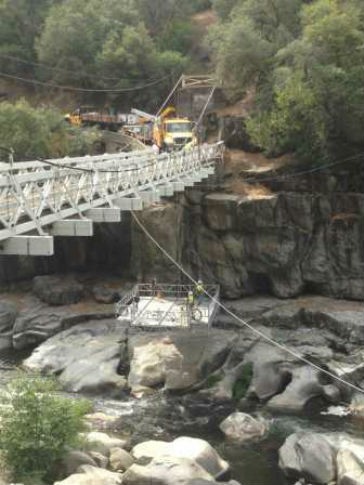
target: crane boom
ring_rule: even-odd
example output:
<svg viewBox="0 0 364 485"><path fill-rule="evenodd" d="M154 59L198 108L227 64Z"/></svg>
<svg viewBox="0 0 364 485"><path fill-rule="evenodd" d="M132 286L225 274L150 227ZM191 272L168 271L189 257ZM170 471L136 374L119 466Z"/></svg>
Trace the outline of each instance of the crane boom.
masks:
<svg viewBox="0 0 364 485"><path fill-rule="evenodd" d="M132 110L131 108L131 113L136 115L140 117L148 120L153 121L157 118L156 117L155 115L152 115L141 110L133 108Z"/></svg>

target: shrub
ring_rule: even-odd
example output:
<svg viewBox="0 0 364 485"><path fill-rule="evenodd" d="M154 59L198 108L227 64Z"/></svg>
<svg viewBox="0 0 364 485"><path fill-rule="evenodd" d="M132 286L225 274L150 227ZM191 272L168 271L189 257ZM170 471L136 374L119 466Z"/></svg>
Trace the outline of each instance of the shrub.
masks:
<svg viewBox="0 0 364 485"><path fill-rule="evenodd" d="M244 397L249 386L253 375L253 365L249 362L243 366L242 371L240 377L236 381L234 385L233 392L233 398L238 401Z"/></svg>
<svg viewBox="0 0 364 485"><path fill-rule="evenodd" d="M56 462L63 457L69 447L73 447L79 443L79 432L84 430L84 415L90 410L90 402L83 400L72 400L55 393L58 388L54 379L35 377L24 377L16 380L9 384L1 396L2 405L0 410L1 416L1 428L0 445L7 464L13 472L14 479L29 483L45 479L49 480L53 479Z"/></svg>
<svg viewBox="0 0 364 485"><path fill-rule="evenodd" d="M92 144L99 136L95 130L82 130L78 128L70 126L64 119L63 115L55 109L46 107L40 108L34 108L26 100L20 100L15 103L6 102L0 103L0 135L1 145L8 148L13 148L15 152L15 160L18 161L28 159L34 159L38 157L60 157L68 155L72 156L82 155L88 153ZM3 153L0 154L3 158Z"/></svg>

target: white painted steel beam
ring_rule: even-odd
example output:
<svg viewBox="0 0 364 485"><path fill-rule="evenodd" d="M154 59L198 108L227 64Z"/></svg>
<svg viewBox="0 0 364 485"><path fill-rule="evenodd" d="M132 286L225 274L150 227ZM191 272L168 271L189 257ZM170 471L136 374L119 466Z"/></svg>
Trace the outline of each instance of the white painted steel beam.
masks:
<svg viewBox="0 0 364 485"><path fill-rule="evenodd" d="M143 209L143 199L139 197L123 197L125 198L115 199L113 200L113 204L119 208L124 211L139 211Z"/></svg>
<svg viewBox="0 0 364 485"><path fill-rule="evenodd" d="M118 208L92 208L85 212L85 216L91 220L96 223L115 223L121 221L121 210Z"/></svg>
<svg viewBox="0 0 364 485"><path fill-rule="evenodd" d="M152 204L156 202L156 200L155 191L151 190L149 191L144 191L139 193L139 194L143 201L144 206L147 206Z"/></svg>
<svg viewBox="0 0 364 485"><path fill-rule="evenodd" d="M193 185L197 182L191 177L185 177L180 180L184 183L185 187L193 187Z"/></svg>
<svg viewBox="0 0 364 485"><path fill-rule="evenodd" d="M158 186L158 190L160 194L161 197L166 197L173 196L174 192L173 186L172 184L168 184L166 185Z"/></svg>
<svg viewBox="0 0 364 485"><path fill-rule="evenodd" d="M185 185L183 181L173 181L172 183L174 191L175 192L183 192L185 187Z"/></svg>
<svg viewBox="0 0 364 485"><path fill-rule="evenodd" d="M54 236L64 236L68 237L75 236L88 237L93 236L93 224L92 220L86 219L67 219L65 220L56 221L52 226L50 232Z"/></svg>
<svg viewBox="0 0 364 485"><path fill-rule="evenodd" d="M42 228L53 226L53 234L72 235L91 235L91 221L109 222L121 220L117 210L143 210L143 198L147 205L159 201L160 197L183 191L186 186L191 186L202 178L214 172L214 164L223 154L223 144L201 145L188 152L155 155L151 150L136 152L90 156L52 160L54 167L39 161L19 162L13 165L0 163L0 241L26 234L42 233ZM88 226L81 228L80 223L73 222L73 218L80 217L81 213L90 219ZM66 224L57 224L62 220Z"/></svg>
<svg viewBox="0 0 364 485"><path fill-rule="evenodd" d="M39 256L50 256L54 254L54 240L52 236L15 236L0 242L0 254L9 255L16 255Z"/></svg>

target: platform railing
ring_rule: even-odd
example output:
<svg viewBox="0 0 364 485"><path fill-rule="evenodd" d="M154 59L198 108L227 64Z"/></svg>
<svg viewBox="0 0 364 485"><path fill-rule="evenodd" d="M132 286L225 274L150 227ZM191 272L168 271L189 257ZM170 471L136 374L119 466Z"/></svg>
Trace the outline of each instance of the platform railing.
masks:
<svg viewBox="0 0 364 485"><path fill-rule="evenodd" d="M208 328L210 327L219 307L216 302L219 298L220 289L219 285L211 284L202 285L207 293L213 297L211 300L207 295L203 296L203 304L199 305L194 305L191 309L187 303L188 292L194 292L196 286L192 284L168 284L146 283L141 283L135 285L120 301L116 303L115 309L116 317L121 318L125 317L127 319L131 317L130 309L136 298L138 302L143 298L149 298L152 300L164 299L169 300L173 303L167 312L162 310L155 310L151 311L147 310L142 310L142 318L137 316L134 324L143 324L142 320L152 320L156 321L155 327L160 326L173 312L175 320L188 321L188 325L181 326L190 326L191 323L198 323L199 320L206 320ZM183 303L177 307L176 303Z"/></svg>

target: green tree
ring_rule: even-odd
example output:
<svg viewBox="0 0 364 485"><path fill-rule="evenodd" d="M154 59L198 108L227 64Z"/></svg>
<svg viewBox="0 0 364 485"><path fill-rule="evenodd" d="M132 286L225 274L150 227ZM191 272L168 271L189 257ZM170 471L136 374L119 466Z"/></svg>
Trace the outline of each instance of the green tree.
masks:
<svg viewBox="0 0 364 485"><path fill-rule="evenodd" d="M143 103L146 109L145 100L154 101L164 90L164 85L153 84L152 88L145 91L134 88L169 75L175 77L179 75L186 63L186 59L179 53L171 55L170 45L159 45L150 34L150 28L143 23L143 19L155 22L147 16L159 11L156 7L151 10L149 1L142 16L138 10L145 6L137 0L129 0L121 2L117 0L65 0L60 4L54 5L50 10L45 22L45 27L37 43L37 50L41 61L54 67L51 80L85 88L127 90L128 104ZM108 100L114 104L125 103L125 95L109 94ZM169 11L169 2L161 11L165 16ZM170 71L166 72L167 64ZM168 81L170 87L171 77Z"/></svg>
<svg viewBox="0 0 364 485"><path fill-rule="evenodd" d="M25 100L21 100L13 104L9 102L4 102L0 104L0 134L1 144L6 147L15 149L15 160L34 159L38 157L56 157L70 155L81 155L89 152L91 144L98 138L98 134L94 131L83 131L77 128L72 127L66 123L61 113L56 110L49 108L41 108L37 109L32 107Z"/></svg>
<svg viewBox="0 0 364 485"><path fill-rule="evenodd" d="M227 20L229 17L232 11L237 5L242 3L242 0L212 0L212 3L213 7L219 16L222 20Z"/></svg>
<svg viewBox="0 0 364 485"><path fill-rule="evenodd" d="M282 48L297 37L300 31L300 11L302 4L302 0L240 0L229 4L227 11L221 14L223 21L218 24L212 32L209 39L212 43L213 55L218 75L224 82L225 87L233 94L244 91L248 86L256 85L260 94L271 90L271 76L274 65L274 55ZM262 98L262 102L266 103L270 100L266 96Z"/></svg>
<svg viewBox="0 0 364 485"><path fill-rule="evenodd" d="M301 36L280 50L275 57L275 67L272 78L274 82L274 103L265 110L261 110L248 122L248 127L256 143L272 152L292 150L306 159L325 159L344 150L354 150L364 144L363 126L364 120L364 25L362 13L355 1L319 0L303 8L302 19L303 30Z"/></svg>
<svg viewBox="0 0 364 485"><path fill-rule="evenodd" d="M55 394L57 387L54 380L43 378L33 378L29 376L14 381L2 392L1 425L0 445L8 465L13 470L14 478L28 483L42 479L53 480L56 462L64 456L68 448L79 444L79 432L84 430L83 416L90 410L90 404L83 400L72 400Z"/></svg>
<svg viewBox="0 0 364 485"><path fill-rule="evenodd" d="M35 73L35 68L30 64L20 63L10 57L18 57L27 61L34 62L36 59L36 53L34 49L34 42L36 37L40 34L45 17L53 0L0 0L0 69L10 74L14 74Z"/></svg>
<svg viewBox="0 0 364 485"><path fill-rule="evenodd" d="M102 2L98 0L66 0L52 7L46 19L44 28L36 46L40 61L54 67L52 78L58 82L68 82L85 86L94 86L98 84L95 78L100 73L96 62L105 42L111 37L121 35L127 25L136 25L138 18L137 12L133 7L133 0L122 2L115 0L106 0ZM100 74L100 83L103 76Z"/></svg>

